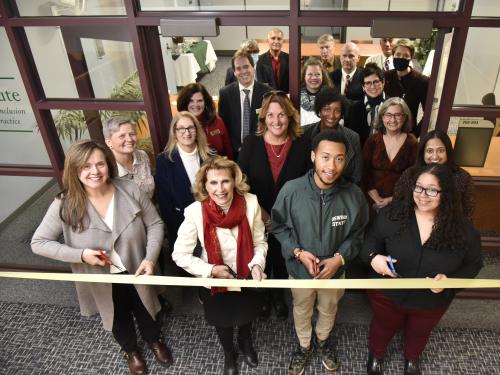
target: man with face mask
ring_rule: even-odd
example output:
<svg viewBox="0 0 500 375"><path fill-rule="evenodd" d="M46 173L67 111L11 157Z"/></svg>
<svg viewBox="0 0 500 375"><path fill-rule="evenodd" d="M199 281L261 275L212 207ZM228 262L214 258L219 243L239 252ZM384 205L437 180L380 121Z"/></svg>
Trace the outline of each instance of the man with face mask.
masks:
<svg viewBox="0 0 500 375"><path fill-rule="evenodd" d="M251 56L253 61L253 65L256 66L259 56L259 49L258 42L254 39L245 39L240 45L240 50L247 52ZM233 82L237 80L234 74L234 70L232 66L227 68L225 80L225 86L226 86ZM258 82L258 76L256 71L254 79Z"/></svg>
<svg viewBox="0 0 500 375"><path fill-rule="evenodd" d="M417 124L411 132L418 138L420 134L421 122L417 123L417 116L420 104L422 106L422 110L425 111L425 104L428 88L429 78L421 74L411 67L410 63L414 56L415 50L413 43L407 39L400 39L397 43L393 50L393 59L394 69L385 72L385 82L384 91L387 97L402 97L411 111L413 116L414 124Z"/></svg>
<svg viewBox="0 0 500 375"><path fill-rule="evenodd" d="M256 71L260 81L266 83L276 90L280 90L285 92L289 92L289 55L282 50L284 36L282 30L275 28L269 32L268 37L269 50L259 56L256 66Z"/></svg>
<svg viewBox="0 0 500 375"><path fill-rule="evenodd" d="M343 176L349 144L344 135L334 130L324 130L313 139L311 157L314 167L302 177L288 182L282 188L272 209L272 232L281 244L282 252L290 277L294 279L320 279L343 278L346 264L356 257L361 247L365 228L368 222L368 207L364 196L359 187L345 180ZM344 289L292 289L294 324L299 343L297 350L293 354L289 366L288 375L303 374L315 347L324 367L329 371L336 371L340 365L335 350L331 344L330 335L334 325L338 302L344 293ZM318 315L313 336L312 317L316 305Z"/></svg>

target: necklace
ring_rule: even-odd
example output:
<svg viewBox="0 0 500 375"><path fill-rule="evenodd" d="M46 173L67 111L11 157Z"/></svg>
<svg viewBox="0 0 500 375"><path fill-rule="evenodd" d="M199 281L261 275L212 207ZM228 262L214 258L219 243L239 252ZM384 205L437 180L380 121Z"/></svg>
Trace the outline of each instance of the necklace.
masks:
<svg viewBox="0 0 500 375"><path fill-rule="evenodd" d="M286 143L280 144L282 145L277 145L278 151L277 153L275 150L275 145L273 145L269 143L272 153L276 156L274 157L280 158L281 155L283 150Z"/></svg>

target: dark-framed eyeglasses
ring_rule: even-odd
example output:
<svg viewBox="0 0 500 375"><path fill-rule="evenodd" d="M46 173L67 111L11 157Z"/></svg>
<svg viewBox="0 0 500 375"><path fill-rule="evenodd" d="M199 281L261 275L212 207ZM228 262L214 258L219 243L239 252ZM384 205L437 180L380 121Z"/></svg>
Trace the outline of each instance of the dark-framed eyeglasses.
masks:
<svg viewBox="0 0 500 375"><path fill-rule="evenodd" d="M397 113L391 114L393 113L387 113L387 112L383 114L383 117L387 120L400 120L406 117L405 113Z"/></svg>
<svg viewBox="0 0 500 375"><path fill-rule="evenodd" d="M188 133L192 134L196 132L196 127L194 126L190 126L185 128L184 127L180 127L175 129L179 134L185 134L186 132L190 132Z"/></svg>
<svg viewBox="0 0 500 375"><path fill-rule="evenodd" d="M425 187L419 185L415 185L413 188L413 190L414 192L419 194L424 193L428 196L431 197L436 197L442 191L431 187L427 188L423 188Z"/></svg>
<svg viewBox="0 0 500 375"><path fill-rule="evenodd" d="M366 81L362 84L366 87L375 86L377 86L382 83L382 81L377 79L377 80L370 81Z"/></svg>

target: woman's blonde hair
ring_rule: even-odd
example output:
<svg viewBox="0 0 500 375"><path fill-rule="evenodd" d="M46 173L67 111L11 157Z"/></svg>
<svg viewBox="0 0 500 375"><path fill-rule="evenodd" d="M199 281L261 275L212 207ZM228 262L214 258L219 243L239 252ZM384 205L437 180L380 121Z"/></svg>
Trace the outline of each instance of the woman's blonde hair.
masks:
<svg viewBox="0 0 500 375"><path fill-rule="evenodd" d="M189 118L192 122L196 128L196 143L198 152L202 160L206 160L210 155L210 151L205 133L201 125L194 115L187 111L180 111L174 116L170 125L169 134L169 138L166 146L164 150L169 160L173 161L172 157L173 153L177 146L176 130L178 121L182 118Z"/></svg>
<svg viewBox="0 0 500 375"><path fill-rule="evenodd" d="M242 172L239 166L234 161L230 160L226 157L218 156L208 158L197 172L194 184L192 188L193 190L194 196L197 201L205 201L209 196L205 186L207 181L207 175L209 170L225 170L229 171L234 180L234 189L239 195L243 195L248 192L250 188L246 181L246 177Z"/></svg>
<svg viewBox="0 0 500 375"><path fill-rule="evenodd" d="M291 101L285 93L281 91L277 91L275 92L270 92L270 95L265 98L262 104L258 117L258 121L256 135L262 136L267 131L266 116L271 103L276 103L280 105L283 111L288 118L288 127L287 132L289 137L293 139L299 138L303 134L303 130L300 124L300 115L293 105Z"/></svg>
<svg viewBox="0 0 500 375"><path fill-rule="evenodd" d="M94 150L99 150L104 154L108 170L108 183L110 183L110 179L114 178L118 175L117 171L116 162L113 154L109 148L93 140L81 140L71 145L67 152L64 164L63 181L63 191L57 196L62 202L59 214L62 221L71 226L73 230L83 230L84 226L84 222L87 216L87 211L86 207L87 195L84 187L79 178L81 170Z"/></svg>

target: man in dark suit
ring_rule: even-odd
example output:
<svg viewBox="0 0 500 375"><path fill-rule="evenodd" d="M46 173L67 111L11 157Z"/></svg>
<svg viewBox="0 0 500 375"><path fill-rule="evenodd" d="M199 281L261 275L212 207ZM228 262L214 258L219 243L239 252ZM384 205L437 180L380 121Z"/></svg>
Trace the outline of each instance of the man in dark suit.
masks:
<svg viewBox="0 0 500 375"><path fill-rule="evenodd" d="M259 56L256 68L258 78L260 82L264 82L266 83L275 89L287 92L289 91L289 57L288 53L281 51L283 40L283 32L279 29L275 28L270 31L268 35L269 50Z"/></svg>
<svg viewBox="0 0 500 375"><path fill-rule="evenodd" d="M337 69L332 73L331 77L334 84L341 94L352 100L360 100L364 98L363 85L361 77L361 71L357 67L359 60L359 48L355 43L349 42L342 47L340 59L342 68Z"/></svg>
<svg viewBox="0 0 500 375"><path fill-rule="evenodd" d="M232 58L232 65L237 81L230 84L222 88L219 93L218 113L223 120L229 133L234 152L235 158L236 159L244 137L249 134L255 132L258 118L257 110L261 107L263 96L265 93L273 89L265 84L255 80L255 71L252 57L246 51L238 50ZM247 120L245 117L245 109L247 97L249 102L249 111ZM249 121L246 125L244 121Z"/></svg>

